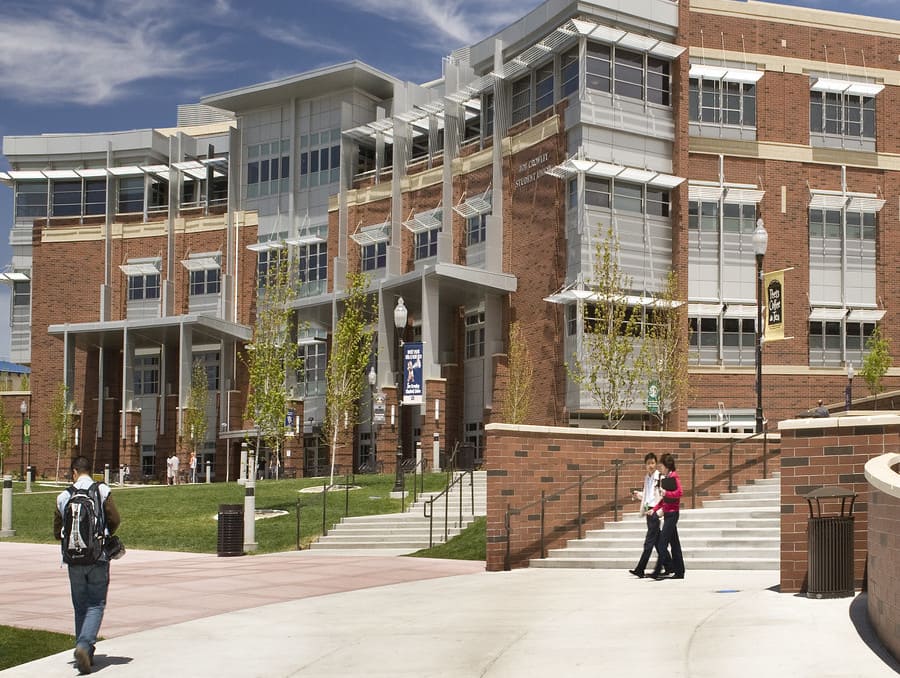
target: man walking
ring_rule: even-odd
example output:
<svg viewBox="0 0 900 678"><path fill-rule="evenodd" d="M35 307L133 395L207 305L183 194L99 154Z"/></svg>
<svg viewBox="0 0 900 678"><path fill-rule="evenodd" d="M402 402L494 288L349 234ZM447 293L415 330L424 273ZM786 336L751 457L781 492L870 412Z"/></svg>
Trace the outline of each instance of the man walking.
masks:
<svg viewBox="0 0 900 678"><path fill-rule="evenodd" d="M74 652L75 662L80 674L90 674L93 661L94 648L102 621L109 582L109 560L103 548L104 537L112 535L120 525L120 516L111 496L109 485L93 481L90 461L83 455L72 460L73 485L58 495L54 517L54 536L62 541L63 560L67 563L75 621L76 646Z"/></svg>
<svg viewBox="0 0 900 678"><path fill-rule="evenodd" d="M657 464L657 456L652 452L645 455L644 460L646 471L643 490L633 490L633 498L641 500L641 514L646 517L647 529L642 553L638 563L634 569L628 571L639 578L645 577L645 569L654 548L656 548L658 557L668 571L668 553L660 550L659 540L661 528L659 514L652 508L660 501L662 494L659 486L660 474L656 468Z"/></svg>

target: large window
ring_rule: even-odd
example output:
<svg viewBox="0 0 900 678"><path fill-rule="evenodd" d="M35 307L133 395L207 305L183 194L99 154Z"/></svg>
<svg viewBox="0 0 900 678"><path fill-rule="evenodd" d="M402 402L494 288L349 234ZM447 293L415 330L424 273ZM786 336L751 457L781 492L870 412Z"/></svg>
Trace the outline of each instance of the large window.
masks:
<svg viewBox="0 0 900 678"><path fill-rule="evenodd" d="M216 294L220 292L220 268L211 268L204 270L195 270L190 272L190 295L194 296Z"/></svg>
<svg viewBox="0 0 900 678"><path fill-rule="evenodd" d="M139 213L143 212L144 206L144 192L145 182L144 177L123 177L118 180L118 204L117 213L122 214Z"/></svg>
<svg viewBox="0 0 900 678"><path fill-rule="evenodd" d="M386 267L386 252L387 242L379 242L362 246L362 271L370 271Z"/></svg>
<svg viewBox="0 0 900 678"><path fill-rule="evenodd" d="M830 135L862 138L874 140L876 135L875 122L875 98L836 92L810 91L810 132Z"/></svg>
<svg viewBox="0 0 900 678"><path fill-rule="evenodd" d="M561 74L560 97L564 98L578 91L579 83L579 51L577 47L562 55L561 62Z"/></svg>
<svg viewBox="0 0 900 678"><path fill-rule="evenodd" d="M809 293L811 306L873 308L877 304L875 275L876 265L877 216L875 211L883 202L872 198L852 199L848 201L841 196L827 194L813 196L809 213ZM845 209L829 209L829 201L849 202ZM853 203L863 203L863 209L852 209Z"/></svg>
<svg viewBox="0 0 900 678"><path fill-rule="evenodd" d="M37 218L47 216L47 208L48 186L47 182L16 182L16 205L15 212L16 218Z"/></svg>
<svg viewBox="0 0 900 678"><path fill-rule="evenodd" d="M552 61L537 69L535 73L535 112L539 112L552 106L554 101L554 67Z"/></svg>
<svg viewBox="0 0 900 678"><path fill-rule="evenodd" d="M84 190L84 214L90 216L104 215L106 211L106 179L100 179L98 180L86 180Z"/></svg>
<svg viewBox="0 0 900 678"><path fill-rule="evenodd" d="M471 359L484 357L485 341L485 315L484 311L474 311L476 312L467 313L465 317L466 332L465 336L466 344L466 359Z"/></svg>
<svg viewBox="0 0 900 678"><path fill-rule="evenodd" d="M160 359L158 355L135 356L134 367L134 392L135 396L159 395L159 365Z"/></svg>
<svg viewBox="0 0 900 678"><path fill-rule="evenodd" d="M128 300L157 299L160 297L160 275L158 274L133 275L128 276Z"/></svg>
<svg viewBox="0 0 900 678"><path fill-rule="evenodd" d="M326 375L327 359L326 346L324 342L310 343L300 347L303 362L302 368L298 374L298 379L306 396L315 396L324 395L326 390Z"/></svg>
<svg viewBox="0 0 900 678"><path fill-rule="evenodd" d="M690 78L689 108L691 121L721 125L756 127L756 85L752 83L745 83L703 78Z"/></svg>
<svg viewBox="0 0 900 678"><path fill-rule="evenodd" d="M415 259L418 260L436 256L437 254L438 238L441 228L436 228L418 232L415 235Z"/></svg>
<svg viewBox="0 0 900 678"><path fill-rule="evenodd" d="M485 241L486 237L486 232L487 214L481 214L470 217L466 219L466 225L467 245L474 245Z"/></svg>
<svg viewBox="0 0 900 678"><path fill-rule="evenodd" d="M285 250L282 248L274 248L272 249L262 250L257 253L257 284L259 288L265 288L273 277L278 269L285 255Z"/></svg>
<svg viewBox="0 0 900 678"><path fill-rule="evenodd" d="M52 184L52 216L57 217L70 216L80 216L82 212L82 184L81 180L75 180L71 181L54 181Z"/></svg>
<svg viewBox="0 0 900 678"><path fill-rule="evenodd" d="M494 122L494 94L485 94L482 99L483 117L482 127L484 131L484 137L489 138L493 136Z"/></svg>
<svg viewBox="0 0 900 678"><path fill-rule="evenodd" d="M302 135L300 139L300 188L306 188L333 183L339 181L340 153L340 128L307 135Z"/></svg>
<svg viewBox="0 0 900 678"><path fill-rule="evenodd" d="M305 295L320 294L326 292L327 276L327 243L315 243L300 248L299 265L298 265L301 284L301 293Z"/></svg>
<svg viewBox="0 0 900 678"><path fill-rule="evenodd" d="M586 60L586 87L590 89L667 106L671 105L671 63L643 53L590 41L587 43Z"/></svg>
<svg viewBox="0 0 900 678"><path fill-rule="evenodd" d="M511 123L516 124L528 119L531 113L531 75L529 74L512 83L512 102Z"/></svg>
<svg viewBox="0 0 900 678"><path fill-rule="evenodd" d="M247 170L247 198L253 198L290 191L290 140L283 140L249 146L247 150L248 159Z"/></svg>
<svg viewBox="0 0 900 678"><path fill-rule="evenodd" d="M607 208L612 207L616 210L665 217L670 216L671 199L669 191L648 185L632 183L625 181L585 176L585 205L590 207Z"/></svg>

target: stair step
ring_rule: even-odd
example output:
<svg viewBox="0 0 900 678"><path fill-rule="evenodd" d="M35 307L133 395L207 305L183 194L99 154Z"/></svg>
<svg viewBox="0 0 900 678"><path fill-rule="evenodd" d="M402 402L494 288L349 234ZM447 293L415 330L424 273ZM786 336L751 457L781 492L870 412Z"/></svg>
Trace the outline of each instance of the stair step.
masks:
<svg viewBox="0 0 900 678"><path fill-rule="evenodd" d="M690 560L685 558L685 567L689 578L691 570L780 570L780 559L755 558L733 559L709 558L702 558ZM556 568L622 569L623 573L636 565L636 557L629 559L602 559L598 558L560 559L556 558L538 559L531 559L528 567Z"/></svg>

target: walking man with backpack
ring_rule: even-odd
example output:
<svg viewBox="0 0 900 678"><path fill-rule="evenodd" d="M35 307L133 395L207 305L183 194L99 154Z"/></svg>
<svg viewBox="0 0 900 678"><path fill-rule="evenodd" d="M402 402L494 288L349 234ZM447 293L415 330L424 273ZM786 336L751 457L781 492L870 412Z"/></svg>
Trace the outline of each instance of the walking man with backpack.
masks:
<svg viewBox="0 0 900 678"><path fill-rule="evenodd" d="M111 496L109 485L93 481L90 461L83 455L72 460L73 485L58 495L54 517L54 533L57 539L61 539L63 560L67 563L75 621L76 646L74 651L75 663L80 674L90 674L93 661L94 648L103 617L109 581L109 559L104 548L105 539L114 533L120 524L120 516Z"/></svg>

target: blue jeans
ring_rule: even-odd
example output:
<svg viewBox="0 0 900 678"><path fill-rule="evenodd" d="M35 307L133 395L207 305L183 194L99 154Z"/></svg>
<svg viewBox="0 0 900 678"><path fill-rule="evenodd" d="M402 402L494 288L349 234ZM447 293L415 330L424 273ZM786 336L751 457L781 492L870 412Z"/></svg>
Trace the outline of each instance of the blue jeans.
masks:
<svg viewBox="0 0 900 678"><path fill-rule="evenodd" d="M76 647L80 646L86 648L92 655L103 617L109 581L109 561L104 560L91 565L68 565L72 601L75 615L75 625Z"/></svg>

